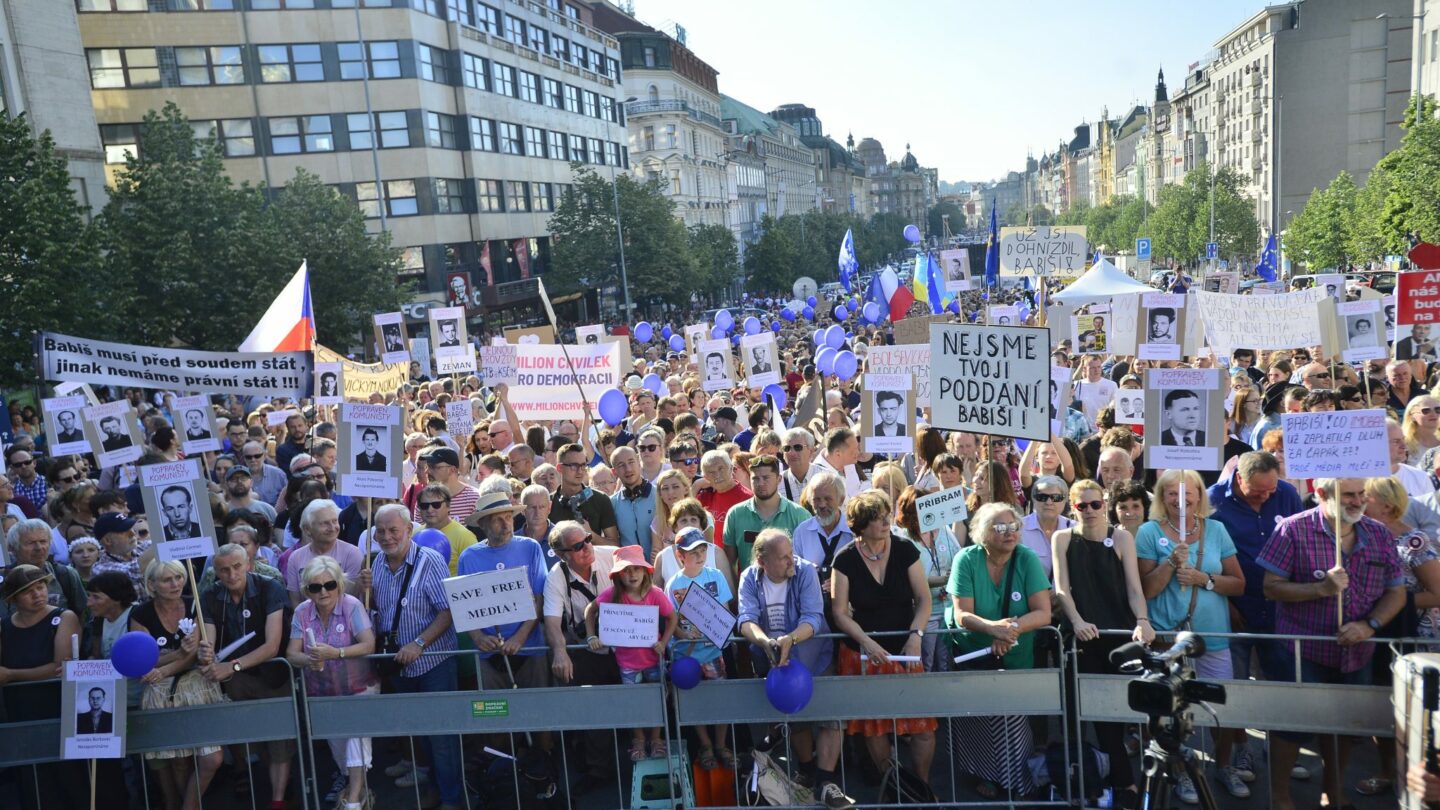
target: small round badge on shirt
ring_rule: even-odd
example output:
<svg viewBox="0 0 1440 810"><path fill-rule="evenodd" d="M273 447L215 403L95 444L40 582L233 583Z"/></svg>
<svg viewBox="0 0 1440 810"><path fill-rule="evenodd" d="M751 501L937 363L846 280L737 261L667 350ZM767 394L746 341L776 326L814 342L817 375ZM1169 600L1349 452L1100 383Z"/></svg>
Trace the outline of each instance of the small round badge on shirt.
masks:
<svg viewBox="0 0 1440 810"><path fill-rule="evenodd" d="M1326 572L1323 570L1317 569L1312 572L1313 578L1317 580L1322 580L1326 578Z"/></svg>
<svg viewBox="0 0 1440 810"><path fill-rule="evenodd" d="M1420 550L1424 545L1424 538L1417 534L1410 537L1407 542L1408 546L1413 550Z"/></svg>
<svg viewBox="0 0 1440 810"><path fill-rule="evenodd" d="M52 626L57 626L57 627L61 624L62 616L54 616L51 621Z"/></svg>
<svg viewBox="0 0 1440 810"><path fill-rule="evenodd" d="M1011 601L1021 601L1022 596L1019 591L1013 591L1011 595Z"/></svg>
<svg viewBox="0 0 1440 810"><path fill-rule="evenodd" d="M251 617L251 611L248 609L244 609L242 612L242 617L247 619Z"/></svg>
<svg viewBox="0 0 1440 810"><path fill-rule="evenodd" d="M163 646L167 645L168 639L164 637L161 637L156 640L158 646Z"/></svg>
<svg viewBox="0 0 1440 810"><path fill-rule="evenodd" d="M402 609L408 606L408 597L400 599L400 605Z"/></svg>
<svg viewBox="0 0 1440 810"><path fill-rule="evenodd" d="M496 564L496 570L504 570L506 566L503 562L501 562Z"/></svg>
<svg viewBox="0 0 1440 810"><path fill-rule="evenodd" d="M1157 544L1161 547L1168 547L1170 544L1168 538L1162 536L1157 540Z"/></svg>
<svg viewBox="0 0 1440 810"><path fill-rule="evenodd" d="M1108 548L1112 548L1114 546L1114 542L1113 538L1108 537L1103 540L1103 545Z"/></svg>
<svg viewBox="0 0 1440 810"><path fill-rule="evenodd" d="M337 624L335 631L338 633L344 633L345 628L343 624Z"/></svg>

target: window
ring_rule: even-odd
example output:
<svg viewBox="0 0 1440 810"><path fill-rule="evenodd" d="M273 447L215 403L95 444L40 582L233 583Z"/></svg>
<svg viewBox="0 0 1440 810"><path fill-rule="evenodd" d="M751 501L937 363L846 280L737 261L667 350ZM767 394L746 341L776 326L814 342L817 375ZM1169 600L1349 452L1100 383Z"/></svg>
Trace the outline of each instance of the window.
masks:
<svg viewBox="0 0 1440 810"><path fill-rule="evenodd" d="M551 37L551 54L558 59L562 61L569 61L570 44L567 38L556 35Z"/></svg>
<svg viewBox="0 0 1440 810"><path fill-rule="evenodd" d="M418 211L414 180L395 180L385 182L386 209L389 216L404 216L415 215ZM363 214L367 217L379 217L380 204L375 183L371 182L356 183L356 196Z"/></svg>
<svg viewBox="0 0 1440 810"><path fill-rule="evenodd" d="M583 113L588 117L598 117L598 98L597 94L591 91L586 90L582 91L583 107Z"/></svg>
<svg viewBox="0 0 1440 810"><path fill-rule="evenodd" d="M681 171L677 169L670 169L670 193L675 196L682 195Z"/></svg>
<svg viewBox="0 0 1440 810"><path fill-rule="evenodd" d="M560 91L560 82L546 77L543 81L544 103L548 106L558 109L562 107L562 103Z"/></svg>
<svg viewBox="0 0 1440 810"><path fill-rule="evenodd" d="M467 53L462 53L462 81L465 86L480 90L489 90L488 75L488 61L481 57Z"/></svg>
<svg viewBox="0 0 1440 810"><path fill-rule="evenodd" d="M503 212L505 207L500 180L477 180L477 208L479 212Z"/></svg>
<svg viewBox="0 0 1440 810"><path fill-rule="evenodd" d="M533 103L539 103L539 75L523 71L519 71L520 85L520 98L525 101Z"/></svg>
<svg viewBox="0 0 1440 810"><path fill-rule="evenodd" d="M497 9L477 2L475 9L476 17L475 23L477 27L491 35L499 35L499 13Z"/></svg>
<svg viewBox="0 0 1440 810"><path fill-rule="evenodd" d="M465 213L465 210L462 181L454 179L438 179L434 179L435 212L439 214L454 213Z"/></svg>
<svg viewBox="0 0 1440 810"><path fill-rule="evenodd" d="M538 27L531 25L529 29L529 44L531 48L542 53L548 53L548 44L549 36L547 31Z"/></svg>
<svg viewBox="0 0 1440 810"><path fill-rule="evenodd" d="M620 79L620 63L615 59L607 56L606 60L608 68L607 75L619 82Z"/></svg>
<svg viewBox="0 0 1440 810"><path fill-rule="evenodd" d="M197 137L207 139L216 139L221 146L224 156L228 158L254 156L256 152L253 123L251 119L227 119L218 121L193 122Z"/></svg>
<svg viewBox="0 0 1440 810"><path fill-rule="evenodd" d="M432 112L425 112L425 137L427 146L451 149L456 148L455 117L450 115Z"/></svg>
<svg viewBox="0 0 1440 810"><path fill-rule="evenodd" d="M655 132L653 126L648 125L643 127L642 132L642 147L644 151L653 151L655 148Z"/></svg>
<svg viewBox="0 0 1440 810"><path fill-rule="evenodd" d="M1430 49L1430 60L1433 64L1437 59L1437 50L1440 50L1440 29L1431 30Z"/></svg>
<svg viewBox="0 0 1440 810"><path fill-rule="evenodd" d="M324 81L325 77L319 44L298 44L296 45L266 45L258 46L257 53L260 66L260 76L262 83L278 83Z"/></svg>
<svg viewBox="0 0 1440 810"><path fill-rule="evenodd" d="M589 147L588 151L590 160L595 163L602 164L604 159L601 141L596 138L589 138L588 143Z"/></svg>
<svg viewBox="0 0 1440 810"><path fill-rule="evenodd" d="M531 198L533 210L539 212L549 212L554 210L554 198L551 184L546 182L532 182L531 187Z"/></svg>
<svg viewBox="0 0 1440 810"><path fill-rule="evenodd" d="M314 9L314 0L250 0L250 9L258 11L261 10L272 10L284 8L289 9Z"/></svg>
<svg viewBox="0 0 1440 810"><path fill-rule="evenodd" d="M378 218L380 214L379 201L376 184L372 182L356 183L356 196L358 204L363 216L367 218Z"/></svg>
<svg viewBox="0 0 1440 810"><path fill-rule="evenodd" d="M525 24L523 20L512 15L507 14L505 17L505 28L504 37L508 40L518 45L525 45Z"/></svg>
<svg viewBox="0 0 1440 810"><path fill-rule="evenodd" d="M617 122L614 99L607 96L599 96L600 116L601 119L613 123Z"/></svg>
<svg viewBox="0 0 1440 810"><path fill-rule="evenodd" d="M217 10L235 10L235 0L173 0L172 10L183 12L188 11Z"/></svg>
<svg viewBox="0 0 1440 810"><path fill-rule="evenodd" d="M519 126L511 123L499 122L499 134L500 152L505 154L524 155L523 147L520 137Z"/></svg>
<svg viewBox="0 0 1440 810"><path fill-rule="evenodd" d="M604 56L601 51L594 49L590 49L589 54L589 66L592 71L598 74L602 72Z"/></svg>
<svg viewBox="0 0 1440 810"><path fill-rule="evenodd" d="M619 166L619 145L615 142L605 142L606 163L612 166Z"/></svg>
<svg viewBox="0 0 1440 810"><path fill-rule="evenodd" d="M365 113L346 114L346 127L348 132L350 148L354 150L368 150L374 148L374 131L370 115Z"/></svg>
<svg viewBox="0 0 1440 810"><path fill-rule="evenodd" d="M475 117L470 117L471 148L475 150L492 152L496 151L496 145L494 127L494 122L490 119Z"/></svg>
<svg viewBox="0 0 1440 810"><path fill-rule="evenodd" d="M473 26L473 13L471 5L471 0L446 0L446 4L448 11L448 18L467 26Z"/></svg>
<svg viewBox="0 0 1440 810"><path fill-rule="evenodd" d="M569 156L566 137L564 133L552 130L548 132L549 149L548 152L550 158L561 160L568 160Z"/></svg>
<svg viewBox="0 0 1440 810"><path fill-rule="evenodd" d="M521 181L505 181L507 210L513 212L526 212L530 210L528 194L528 183Z"/></svg>
<svg viewBox="0 0 1440 810"><path fill-rule="evenodd" d="M588 59L589 49L578 43L572 43L571 56L572 61L575 65L583 68L588 65Z"/></svg>
<svg viewBox="0 0 1440 810"><path fill-rule="evenodd" d="M579 113L579 88L567 84L564 87L564 107L567 111Z"/></svg>
<svg viewBox="0 0 1440 810"><path fill-rule="evenodd" d="M377 79L384 78L397 78L401 75L398 43L394 41L373 41L366 43L369 51L369 77ZM360 43L352 42L340 42L337 47L340 64L342 80L353 80L365 78L365 71Z"/></svg>
<svg viewBox="0 0 1440 810"><path fill-rule="evenodd" d="M99 129L105 154L105 163L113 165L125 163L127 157L138 153L138 125L120 124L122 125L101 125Z"/></svg>
<svg viewBox="0 0 1440 810"><path fill-rule="evenodd" d="M398 275L402 277L415 276L422 276L425 270L423 250L422 246L411 246L402 249L402 267Z"/></svg>
<svg viewBox="0 0 1440 810"><path fill-rule="evenodd" d="M525 138L525 151L527 155L541 158L546 157L546 150L545 131L534 127L525 126L524 130Z"/></svg>
<svg viewBox="0 0 1440 810"><path fill-rule="evenodd" d="M446 51L423 44L418 44L419 64L419 70L421 78L443 84L449 84L450 81Z"/></svg>
<svg viewBox="0 0 1440 810"><path fill-rule="evenodd" d="M122 12L148 12L147 0L80 0L78 7L79 12L107 12L111 11Z"/></svg>
<svg viewBox="0 0 1440 810"><path fill-rule="evenodd" d="M331 118L327 115L320 116L269 118L269 125L272 155L334 151Z"/></svg>
<svg viewBox="0 0 1440 810"><path fill-rule="evenodd" d="M240 84L244 82L243 67L241 63L241 50L239 46L221 47L177 47L174 51L179 74L179 81L182 86L194 86Z"/></svg>
<svg viewBox="0 0 1440 810"><path fill-rule="evenodd" d="M382 148L402 148L410 146L410 140L407 114L402 111L378 112L376 116L380 128Z"/></svg>
<svg viewBox="0 0 1440 810"><path fill-rule="evenodd" d="M509 66L492 62L492 84L491 88L495 93L515 98L515 69Z"/></svg>
<svg viewBox="0 0 1440 810"><path fill-rule="evenodd" d="M654 47L647 46L643 48L644 64L645 68L655 68L657 65L657 53Z"/></svg>
<svg viewBox="0 0 1440 810"><path fill-rule="evenodd" d="M160 78L155 49L151 48L116 49L92 49L87 51L92 89L160 87Z"/></svg>
<svg viewBox="0 0 1440 810"><path fill-rule="evenodd" d="M571 160L575 162L584 163L588 162L584 137L577 135L570 135L570 146Z"/></svg>

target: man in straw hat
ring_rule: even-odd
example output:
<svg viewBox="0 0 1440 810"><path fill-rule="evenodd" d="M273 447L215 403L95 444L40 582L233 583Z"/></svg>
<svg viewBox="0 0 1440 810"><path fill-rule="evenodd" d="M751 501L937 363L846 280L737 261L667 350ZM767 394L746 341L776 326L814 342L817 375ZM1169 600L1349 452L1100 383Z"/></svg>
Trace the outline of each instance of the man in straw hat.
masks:
<svg viewBox="0 0 1440 810"><path fill-rule="evenodd" d="M464 575L525 567L537 618L522 622L510 623L469 632L484 662L479 671L483 689L536 688L548 686L548 673L540 621L547 566L544 549L533 539L514 535L514 516L519 509L504 492L482 494L467 522L469 526L483 542L470 546L459 556L458 573Z"/></svg>

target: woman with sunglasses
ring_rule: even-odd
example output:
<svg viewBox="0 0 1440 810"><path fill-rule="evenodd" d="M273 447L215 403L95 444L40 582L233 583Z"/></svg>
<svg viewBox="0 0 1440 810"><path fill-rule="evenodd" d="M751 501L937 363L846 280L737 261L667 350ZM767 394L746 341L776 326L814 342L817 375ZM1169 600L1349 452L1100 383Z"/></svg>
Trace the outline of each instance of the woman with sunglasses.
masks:
<svg viewBox="0 0 1440 810"><path fill-rule="evenodd" d="M1407 452L1406 464L1419 466L1427 452L1436 447L1440 447L1440 398L1428 394L1413 399L1405 406L1402 423Z"/></svg>
<svg viewBox="0 0 1440 810"><path fill-rule="evenodd" d="M1109 662L1109 652L1130 640L1149 644L1155 639L1137 569L1134 538L1125 529L1113 527L1107 519L1103 490L1098 482L1087 479L1076 482L1070 489L1070 504L1080 523L1052 535L1055 593L1067 627L1076 642L1076 669L1081 673L1120 674ZM1095 723L1095 731L1101 749L1111 757L1110 786L1118 792L1115 807L1133 807L1138 794L1124 738L1123 723ZM1130 630L1130 637L1099 634L1101 630ZM1078 725L1071 725L1071 739L1080 740Z"/></svg>
<svg viewBox="0 0 1440 810"><path fill-rule="evenodd" d="M379 684L372 667L364 657L374 652L375 636L369 617L360 600L346 593L347 577L335 558L320 556L308 561L301 575L302 587L307 598L295 609L285 658L304 673L306 694L310 696L331 697L379 693ZM365 774L371 764L371 741L368 737L328 740L336 765L348 777L340 797L340 810L356 810L373 805L373 798L365 789Z"/></svg>

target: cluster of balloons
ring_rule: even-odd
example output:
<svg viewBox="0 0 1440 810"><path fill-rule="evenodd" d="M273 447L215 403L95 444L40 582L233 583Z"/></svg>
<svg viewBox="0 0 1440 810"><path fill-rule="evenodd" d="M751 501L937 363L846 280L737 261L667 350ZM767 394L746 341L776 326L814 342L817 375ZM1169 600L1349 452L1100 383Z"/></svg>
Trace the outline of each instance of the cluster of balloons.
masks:
<svg viewBox="0 0 1440 810"><path fill-rule="evenodd" d="M794 714L804 709L813 697L814 687L813 675L803 663L792 657L785 665L772 668L765 678L765 691L767 699L776 710L786 714ZM673 660L670 669L670 680L676 687L686 690L693 689L702 682L701 664L692 657L685 656Z"/></svg>

